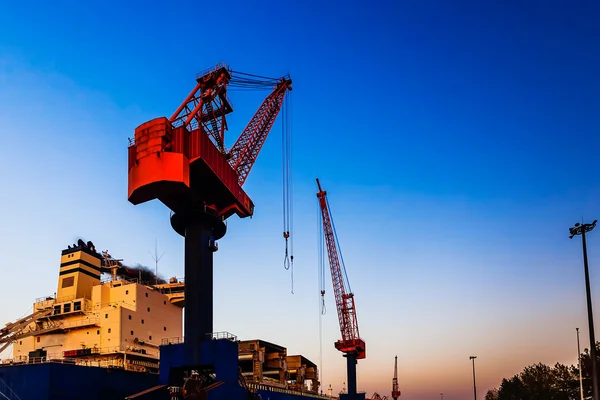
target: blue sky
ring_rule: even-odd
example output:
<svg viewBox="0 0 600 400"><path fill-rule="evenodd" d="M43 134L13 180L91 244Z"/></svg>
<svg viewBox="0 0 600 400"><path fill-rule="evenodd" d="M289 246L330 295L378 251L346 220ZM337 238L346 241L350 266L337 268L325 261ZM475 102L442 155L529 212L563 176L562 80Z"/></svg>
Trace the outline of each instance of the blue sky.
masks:
<svg viewBox="0 0 600 400"><path fill-rule="evenodd" d="M23 314L34 299L55 291L60 250L81 236L129 262L151 264L155 238L164 256L158 269L166 276L182 276L183 240L169 228L168 211L158 201L135 207L127 202L127 139L138 125L157 116L170 116L194 85L195 73L223 60L236 70L270 76L291 75L294 81L292 100L294 146L295 294L289 292L289 274L282 267L280 126L277 122L244 187L257 205L253 220L231 219L215 259L215 329L230 331L243 338L263 337L319 362L316 187L313 179L318 176L328 193L357 306L360 328L368 347L368 358L359 364L359 389L389 394L394 355L398 355L402 398L420 400L444 392L447 399L468 396L471 390L469 355L476 353L480 394L534 361L575 363L575 326L580 327L587 342L580 240L568 241L568 228L583 217L590 221L600 216L597 160L600 97L599 6L590 1L459 1L382 2L230 2L212 7L194 2L55 2L51 5L22 2L4 5L0 18L0 133L5 151L0 160L2 191L0 198L0 250L4 256L1 302L0 320L7 322ZM345 361L332 345L339 335L333 300L329 295L323 335L323 381L338 391L344 379ZM231 145L266 94L235 93L226 144ZM593 289L597 292L600 239L588 238Z"/></svg>

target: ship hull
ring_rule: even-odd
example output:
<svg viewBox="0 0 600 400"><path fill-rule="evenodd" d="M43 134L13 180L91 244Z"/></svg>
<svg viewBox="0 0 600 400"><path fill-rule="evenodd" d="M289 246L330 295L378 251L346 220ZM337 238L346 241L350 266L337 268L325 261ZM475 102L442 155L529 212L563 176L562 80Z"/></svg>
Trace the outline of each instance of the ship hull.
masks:
<svg viewBox="0 0 600 400"><path fill-rule="evenodd" d="M158 384L158 375L123 370L56 363L42 363L40 364L31 364L0 366L0 376L21 400L121 400L130 395Z"/></svg>

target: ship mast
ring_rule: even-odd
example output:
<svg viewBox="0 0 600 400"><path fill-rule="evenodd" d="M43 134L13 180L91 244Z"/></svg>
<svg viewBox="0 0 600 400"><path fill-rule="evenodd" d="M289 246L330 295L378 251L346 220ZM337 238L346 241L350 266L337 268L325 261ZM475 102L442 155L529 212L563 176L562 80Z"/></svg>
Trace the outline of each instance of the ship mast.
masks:
<svg viewBox="0 0 600 400"><path fill-rule="evenodd" d="M117 270L122 266L121 261L124 261L121 259L114 259L108 252L108 250L102 251L102 253L103 258L102 261L102 267L110 270L110 271L112 278L112 282L115 282L117 279Z"/></svg>

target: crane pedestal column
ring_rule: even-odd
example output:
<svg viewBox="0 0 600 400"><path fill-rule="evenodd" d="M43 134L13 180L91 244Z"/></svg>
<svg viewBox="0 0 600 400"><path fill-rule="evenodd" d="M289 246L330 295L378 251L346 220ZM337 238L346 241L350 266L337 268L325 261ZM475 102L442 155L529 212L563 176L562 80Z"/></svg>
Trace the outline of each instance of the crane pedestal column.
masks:
<svg viewBox="0 0 600 400"><path fill-rule="evenodd" d="M356 365L357 363L355 354L346 354L347 364L347 372L348 390L348 394L354 399L356 396L357 391L356 374Z"/></svg>
<svg viewBox="0 0 600 400"><path fill-rule="evenodd" d="M171 215L171 224L175 231L185 237L185 297L184 336L185 350L187 359L185 364L192 365L199 365L201 358L201 342L211 339L213 331L213 253L217 250L216 241L225 235L226 227L221 218L206 212L196 212L178 213Z"/></svg>
<svg viewBox="0 0 600 400"><path fill-rule="evenodd" d="M343 356L347 358L347 377L348 393L342 394L340 396L340 400L365 400L365 393L357 393L357 376L356 372L357 358L357 354L348 353Z"/></svg>

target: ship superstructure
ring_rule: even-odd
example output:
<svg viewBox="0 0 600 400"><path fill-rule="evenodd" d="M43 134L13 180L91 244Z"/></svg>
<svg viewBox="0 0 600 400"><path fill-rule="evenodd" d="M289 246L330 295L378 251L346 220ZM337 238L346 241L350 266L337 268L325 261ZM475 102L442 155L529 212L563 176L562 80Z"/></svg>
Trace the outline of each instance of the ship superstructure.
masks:
<svg viewBox="0 0 600 400"><path fill-rule="evenodd" d="M97 252L93 243L80 240L61 251L60 266L56 294L35 300L32 313L0 329L0 352L13 343L13 359L3 361L0 377L6 380L15 392L21 395L36 392L35 398L56 399L54 392L62 389L53 387L56 377L66 374L78 376L78 381L82 386L94 384L99 379L109 379L104 387L113 389L127 382L120 390L128 394L135 393L140 386L158 385L161 360L160 349L171 349L184 342L182 327L182 309L185 304L184 290L185 282L171 277L167 283L144 269L125 266L106 251ZM286 347L260 339L242 341L229 333L213 333L212 341L233 343L234 347L232 371L238 371L240 385L245 389L284 396L302 393L319 399L320 384L317 365L302 355L289 355ZM46 398L27 384L33 377L41 381L47 379L50 388ZM112 370L112 374L102 375L97 367L108 372ZM63 390L59 398L71 398ZM110 398L105 390L100 398Z"/></svg>
<svg viewBox="0 0 600 400"><path fill-rule="evenodd" d="M70 246L61 253L60 269L56 294L37 300L33 306L33 314L19 325L5 328L3 338L6 344L13 342L13 363L52 360L69 360L75 364L117 367L128 370L158 372L159 364L159 346L165 337L182 336L182 308L170 300L175 297L163 293L171 284L162 285L161 290L138 280L120 277L117 273L117 268L123 268L119 261L111 258L108 252L97 253L92 242L85 243L80 240L77 244ZM101 281L102 272L111 272L112 278L105 282Z"/></svg>

